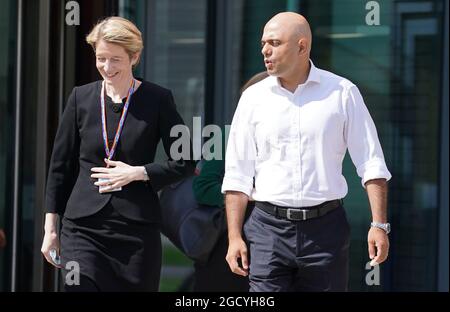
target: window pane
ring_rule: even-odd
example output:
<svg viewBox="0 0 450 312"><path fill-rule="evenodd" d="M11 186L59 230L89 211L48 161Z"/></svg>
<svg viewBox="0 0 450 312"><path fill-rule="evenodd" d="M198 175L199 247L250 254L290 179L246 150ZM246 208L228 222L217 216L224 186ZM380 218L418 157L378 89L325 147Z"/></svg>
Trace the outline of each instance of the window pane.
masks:
<svg viewBox="0 0 450 312"><path fill-rule="evenodd" d="M203 115L204 97L205 53L206 49L206 15L207 9L206 0L200 0L187 2L182 0L155 0L148 6L147 17L146 47L144 51L145 63L144 75L146 79L171 89L174 95L178 110L181 114L187 125L191 126L193 116L199 116Z"/></svg>

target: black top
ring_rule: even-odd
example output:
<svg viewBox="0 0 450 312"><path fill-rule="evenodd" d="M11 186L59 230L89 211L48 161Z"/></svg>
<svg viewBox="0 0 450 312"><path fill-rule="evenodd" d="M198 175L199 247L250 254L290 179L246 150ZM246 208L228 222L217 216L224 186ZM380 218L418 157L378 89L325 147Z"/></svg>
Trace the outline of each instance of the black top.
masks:
<svg viewBox="0 0 450 312"><path fill-rule="evenodd" d="M169 156L171 144L178 138L170 136L171 127L184 122L177 111L170 91L145 80L132 96L124 126L113 160L118 160L133 166L145 166L151 182L136 181L122 187L122 191L100 194L91 177L91 168L105 166L104 160L105 156L101 127L101 109L100 102L101 80L92 83L74 88L69 98L57 131L48 176L46 195L46 211L62 214L70 219L85 217L96 213L110 201L122 215L131 219L160 222L159 202L156 192L164 186L175 182L193 173L195 164L192 160L169 160L163 164L153 163L158 143L162 139L165 152ZM109 140L113 141L124 103L114 113L112 100L106 96L107 129Z"/></svg>
<svg viewBox="0 0 450 312"><path fill-rule="evenodd" d="M116 132L120 119L124 106L126 102L127 98L122 99L122 103L116 103L108 96L106 96L105 99L106 117L107 131L109 144L109 148L111 148L113 143Z"/></svg>

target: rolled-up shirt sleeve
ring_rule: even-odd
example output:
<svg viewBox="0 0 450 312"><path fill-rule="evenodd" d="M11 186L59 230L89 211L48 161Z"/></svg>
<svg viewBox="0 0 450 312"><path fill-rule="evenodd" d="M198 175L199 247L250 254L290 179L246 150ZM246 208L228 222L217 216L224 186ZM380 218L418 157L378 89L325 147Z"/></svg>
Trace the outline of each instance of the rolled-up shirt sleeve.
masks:
<svg viewBox="0 0 450 312"><path fill-rule="evenodd" d="M356 86L352 85L347 91L345 102L345 106L347 117L344 135L351 158L356 168L358 175L361 179L362 186L365 187L365 183L370 180L383 178L388 181L392 177L386 165L383 153L375 125L360 93Z"/></svg>
<svg viewBox="0 0 450 312"><path fill-rule="evenodd" d="M254 125L250 124L251 110L251 102L246 92L244 92L240 100L232 121L230 132L227 145L225 160L225 174L222 185L222 193L229 191L238 191L250 196L253 188L253 178L255 174L256 146L254 135Z"/></svg>

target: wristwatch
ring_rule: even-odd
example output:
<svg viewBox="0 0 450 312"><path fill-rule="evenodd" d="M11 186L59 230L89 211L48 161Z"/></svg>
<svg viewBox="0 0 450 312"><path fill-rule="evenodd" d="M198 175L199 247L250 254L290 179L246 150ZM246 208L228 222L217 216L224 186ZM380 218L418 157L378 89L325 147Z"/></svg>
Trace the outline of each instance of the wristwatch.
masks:
<svg viewBox="0 0 450 312"><path fill-rule="evenodd" d="M390 233L391 229L390 223L383 223L375 222L371 222L371 227L374 227L379 228L383 230L388 234Z"/></svg>

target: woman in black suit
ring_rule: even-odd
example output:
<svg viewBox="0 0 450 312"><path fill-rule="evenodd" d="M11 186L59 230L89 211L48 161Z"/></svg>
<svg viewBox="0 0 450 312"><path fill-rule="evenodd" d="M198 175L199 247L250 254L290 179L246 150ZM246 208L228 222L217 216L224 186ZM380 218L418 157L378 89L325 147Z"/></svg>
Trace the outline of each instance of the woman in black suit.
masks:
<svg viewBox="0 0 450 312"><path fill-rule="evenodd" d="M86 39L95 51L97 68L104 80L74 88L69 98L56 135L47 182L46 203L45 234L41 251L48 262L64 270L66 291L158 291L161 263L160 218L159 203L156 191L193 173L194 165L191 160L170 158L165 164L153 163L158 143L161 138L167 155L169 155L171 145L177 138L169 136L172 127L183 122L177 111L170 91L149 82L135 79L131 69L137 64L143 47L141 34L134 24L120 17L110 17L96 25ZM62 230L59 238L56 229L56 219L62 215ZM61 255L60 264L51 254Z"/></svg>

